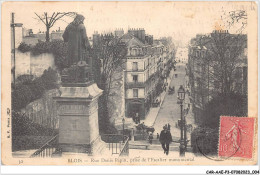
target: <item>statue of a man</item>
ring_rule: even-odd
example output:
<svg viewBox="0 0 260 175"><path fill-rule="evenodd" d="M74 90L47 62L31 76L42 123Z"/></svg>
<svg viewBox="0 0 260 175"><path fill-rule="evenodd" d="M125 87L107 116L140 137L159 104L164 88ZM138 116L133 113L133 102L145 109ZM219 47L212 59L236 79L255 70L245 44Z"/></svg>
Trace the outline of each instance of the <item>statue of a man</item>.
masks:
<svg viewBox="0 0 260 175"><path fill-rule="evenodd" d="M65 42L68 42L68 63L70 67L72 64L76 64L80 61L85 59L84 57L86 53L86 52L90 50L90 46L86 32L86 29L83 23L85 18L84 16L78 14L75 18L73 22L72 22L67 26L63 35L63 38Z"/></svg>

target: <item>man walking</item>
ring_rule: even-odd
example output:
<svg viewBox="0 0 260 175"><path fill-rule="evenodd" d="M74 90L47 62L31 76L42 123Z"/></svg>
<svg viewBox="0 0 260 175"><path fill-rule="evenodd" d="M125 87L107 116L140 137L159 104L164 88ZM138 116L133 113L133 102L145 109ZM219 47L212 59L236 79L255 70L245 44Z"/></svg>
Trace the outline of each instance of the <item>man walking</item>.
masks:
<svg viewBox="0 0 260 175"><path fill-rule="evenodd" d="M138 113L136 113L136 118L135 116L136 120L136 124L140 124L140 117Z"/></svg>
<svg viewBox="0 0 260 175"><path fill-rule="evenodd" d="M150 144L152 144L153 135L150 131L148 138Z"/></svg>
<svg viewBox="0 0 260 175"><path fill-rule="evenodd" d="M159 140L162 145L162 147L164 151L164 152L167 156L169 153L169 145L172 141L172 137L170 131L169 132L168 128L166 124L163 128L163 130L161 131Z"/></svg>

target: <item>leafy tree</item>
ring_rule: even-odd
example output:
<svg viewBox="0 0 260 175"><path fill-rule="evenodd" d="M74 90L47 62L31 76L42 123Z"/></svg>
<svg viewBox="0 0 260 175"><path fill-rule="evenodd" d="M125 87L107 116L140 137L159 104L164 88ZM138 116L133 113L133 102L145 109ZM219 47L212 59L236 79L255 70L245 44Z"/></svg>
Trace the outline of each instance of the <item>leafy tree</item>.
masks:
<svg viewBox="0 0 260 175"><path fill-rule="evenodd" d="M33 79L33 75L21 75L17 77L17 83L26 84L27 84L31 83Z"/></svg>
<svg viewBox="0 0 260 175"><path fill-rule="evenodd" d="M51 49L52 47L51 43L47 42L45 42L39 41L32 49L32 53L33 55L37 55L45 53L51 53Z"/></svg>
<svg viewBox="0 0 260 175"><path fill-rule="evenodd" d="M64 68L68 67L67 53L68 49L68 44L65 42L61 40L56 40L51 42L51 54L52 52L55 58L55 64L59 70L63 70Z"/></svg>
<svg viewBox="0 0 260 175"><path fill-rule="evenodd" d="M22 85L18 85L12 93L12 109L18 110L24 107L28 104L34 99L34 95L33 93L28 85L26 85L20 84Z"/></svg>
<svg viewBox="0 0 260 175"><path fill-rule="evenodd" d="M27 50L32 52L33 55L37 55L45 53L52 53L54 56L55 60L55 64L58 69L58 70L62 70L67 67L68 67L67 52L67 50L68 44L61 40L53 40L55 41L47 42L41 42L43 41L38 42L35 46L31 47L31 46L27 48ZM19 47L20 47L24 50L23 48L27 47L26 44L21 43Z"/></svg>
<svg viewBox="0 0 260 175"><path fill-rule="evenodd" d="M191 134L191 142L192 152L195 153L202 155L211 157L212 156L217 155L218 151L218 143L219 135L218 128L214 129L216 128L213 129L209 127L198 127L194 129Z"/></svg>
<svg viewBox="0 0 260 175"><path fill-rule="evenodd" d="M23 53L30 51L31 51L32 47L29 45L23 42L19 45L18 50L21 51Z"/></svg>
<svg viewBox="0 0 260 175"><path fill-rule="evenodd" d="M241 116L239 117L247 116L247 110L248 112L247 105L247 97L241 95L237 93L231 93L229 94L220 94L212 99L206 106L204 111L201 117L201 125L206 127L215 128L219 128L219 124L220 116Z"/></svg>
<svg viewBox="0 0 260 175"><path fill-rule="evenodd" d="M57 88L57 81L58 77L57 76L57 72L54 70L50 68L49 69L44 71L43 76L42 74L41 79L44 84L45 89L50 90L48 89L53 89Z"/></svg>
<svg viewBox="0 0 260 175"><path fill-rule="evenodd" d="M57 72L50 68L47 70L45 70L42 76L34 79L35 80L30 80L19 83L16 84L16 88L13 90L12 95L12 108L14 111L18 111L23 108L27 105L34 100L41 98L44 92L47 90L53 89L57 87Z"/></svg>
<svg viewBox="0 0 260 175"><path fill-rule="evenodd" d="M12 133L14 136L31 135L39 136L44 135L54 135L54 134L56 131L52 129L48 128L44 128L46 127L40 125L40 124L33 123L26 115L19 112L16 112L12 111Z"/></svg>

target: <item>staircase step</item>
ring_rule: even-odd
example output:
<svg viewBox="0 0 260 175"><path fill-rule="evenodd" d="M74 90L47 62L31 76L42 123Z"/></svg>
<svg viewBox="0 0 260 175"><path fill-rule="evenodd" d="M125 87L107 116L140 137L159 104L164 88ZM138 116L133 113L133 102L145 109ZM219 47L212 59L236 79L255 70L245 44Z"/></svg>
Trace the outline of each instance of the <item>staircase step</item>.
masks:
<svg viewBox="0 0 260 175"><path fill-rule="evenodd" d="M160 140L153 140L152 144L149 144L148 141L131 141L129 144L129 149L135 149L152 150L162 150L162 147L160 142L158 141ZM179 149L180 143L176 142L172 142L170 145L170 151L179 151ZM187 151L190 152L192 151L192 149L190 145L188 143L187 147Z"/></svg>

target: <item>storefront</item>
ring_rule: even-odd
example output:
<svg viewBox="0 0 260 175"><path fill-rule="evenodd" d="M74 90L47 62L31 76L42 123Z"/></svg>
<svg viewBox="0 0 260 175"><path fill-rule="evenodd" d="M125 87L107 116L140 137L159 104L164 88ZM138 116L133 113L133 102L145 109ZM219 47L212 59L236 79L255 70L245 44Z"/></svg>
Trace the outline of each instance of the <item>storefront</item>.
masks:
<svg viewBox="0 0 260 175"><path fill-rule="evenodd" d="M146 111L145 108L145 101L146 100L138 98L140 99L126 99L125 106L126 104L126 117L127 117L131 118L136 115L137 112L138 114L139 115L141 120L145 118Z"/></svg>

